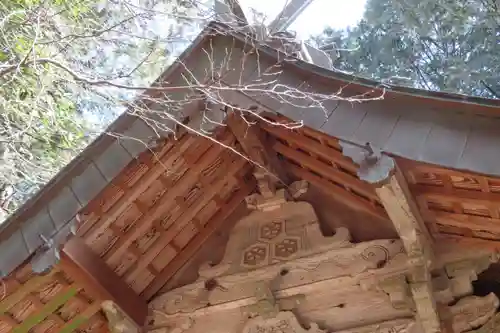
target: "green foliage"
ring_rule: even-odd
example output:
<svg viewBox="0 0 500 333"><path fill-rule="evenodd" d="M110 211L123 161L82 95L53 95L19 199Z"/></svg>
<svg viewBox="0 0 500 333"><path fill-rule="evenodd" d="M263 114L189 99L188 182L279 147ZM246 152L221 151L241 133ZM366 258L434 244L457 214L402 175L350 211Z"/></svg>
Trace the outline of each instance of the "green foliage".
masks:
<svg viewBox="0 0 500 333"><path fill-rule="evenodd" d="M315 40L320 44L334 44L338 50L334 65L342 70L389 83L413 86L424 89L446 91L486 97L500 98L500 19L500 11L496 0L437 0L433 1L405 0L386 1L382 0L368 0L363 20L355 27L346 31L336 31L328 29Z"/></svg>
<svg viewBox="0 0 500 333"><path fill-rule="evenodd" d="M24 66L23 61L28 62L30 58L52 57L56 48L49 44L38 44L37 41L55 37L54 24L48 14L54 11L68 13L72 18L87 12L90 8L80 1L63 1L55 0L47 4L38 0L10 0L0 3L0 17L2 34L0 40L0 73L3 67L17 63L15 70L0 76L0 188L14 187L15 191L13 198L0 198L3 209L12 210L38 189L86 145L88 140L83 134L90 130L85 122L76 111L76 107L71 95L66 87L53 78L60 75L56 69L44 64Z"/></svg>
<svg viewBox="0 0 500 333"><path fill-rule="evenodd" d="M178 40L187 45L185 28L197 34L196 24L192 25L191 15L196 15L197 9L191 1L173 0L124 0L118 1L96 0L2 0L0 7L0 208L11 212L45 184L58 171L81 151L119 112L124 99L132 99L138 90L118 89L112 85L94 85L87 83L96 80L104 80L132 86L148 86L165 68L171 60L170 51L176 49ZM5 198L6 188L13 188L13 197Z"/></svg>

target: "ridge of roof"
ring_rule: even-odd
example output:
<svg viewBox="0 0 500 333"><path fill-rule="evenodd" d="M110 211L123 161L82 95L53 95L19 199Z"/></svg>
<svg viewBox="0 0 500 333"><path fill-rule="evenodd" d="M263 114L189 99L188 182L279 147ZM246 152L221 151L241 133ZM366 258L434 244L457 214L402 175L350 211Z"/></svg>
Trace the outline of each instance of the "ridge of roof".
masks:
<svg viewBox="0 0 500 333"><path fill-rule="evenodd" d="M388 91L420 97L463 103L472 104L495 108L500 108L500 99L493 99L448 92L432 91L416 88L389 84L366 78L338 71L331 70L305 61L301 59L293 59L292 61L288 60L282 60L291 65L320 76L327 79L332 79L342 81L349 84L356 84L370 88L381 89ZM241 42L248 43L248 36L242 29L237 30L224 23L216 21L211 21L206 28L207 32L202 32L202 35L206 35L210 31L214 31L218 34L228 34L236 38ZM257 43L253 42L252 44L258 46L260 50L275 58L279 55L280 51L262 43Z"/></svg>

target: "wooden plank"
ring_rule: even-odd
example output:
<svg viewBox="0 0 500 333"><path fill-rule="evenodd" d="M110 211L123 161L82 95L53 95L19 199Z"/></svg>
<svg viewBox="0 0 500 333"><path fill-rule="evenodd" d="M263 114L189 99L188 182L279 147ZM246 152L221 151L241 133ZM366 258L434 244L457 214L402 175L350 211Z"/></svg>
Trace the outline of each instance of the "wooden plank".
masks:
<svg viewBox="0 0 500 333"><path fill-rule="evenodd" d="M410 185L411 192L416 196L424 196L428 198L434 198L446 200L451 201L464 201L464 200L476 203L486 204L486 205L494 203L500 204L500 193L488 192L477 191L454 188L451 191L444 187L433 186L429 186L417 184L418 185Z"/></svg>
<svg viewBox="0 0 500 333"><path fill-rule="evenodd" d="M217 158L225 148L221 145L215 143L200 159L195 165L193 165L169 191L160 198L140 220L135 223L136 227L129 230L126 234L119 238L113 248L106 255L105 259L111 266L115 265L133 242L148 230L155 221L166 211L172 208L176 202L175 198L183 193L196 184L203 170ZM223 145L230 145L234 137L226 137L220 140Z"/></svg>
<svg viewBox="0 0 500 333"><path fill-rule="evenodd" d="M78 237L72 237L65 245L61 253L61 259L59 265L63 271L75 281L82 285L88 293L96 298L96 300L112 300L135 322L138 327L142 327L145 323L148 312L147 304L144 299L138 295L96 254Z"/></svg>
<svg viewBox="0 0 500 333"><path fill-rule="evenodd" d="M457 245L461 248L465 248L474 249L474 248L481 249L485 249L489 250L500 251L500 241L487 240L476 238L466 237L459 235L441 234L437 236L435 241L438 246L446 248L451 244Z"/></svg>
<svg viewBox="0 0 500 333"><path fill-rule="evenodd" d="M279 126L263 125L263 129L278 138L312 153L317 155L325 160L333 162L339 165L354 174L356 174L358 168L351 159L345 156L339 151L321 144L312 139L308 138L307 136L301 135L295 130L289 130Z"/></svg>
<svg viewBox="0 0 500 333"><path fill-rule="evenodd" d="M97 228L89 231L89 233L85 237L90 243L94 240L108 228L127 208L135 200L163 173L169 169L178 157L181 154L191 145L199 139L198 137L190 136L183 136L174 146L172 150L159 162L150 170L146 174L142 179L134 184L133 188L127 190L125 194L104 214L100 217ZM78 235L82 235L79 232Z"/></svg>
<svg viewBox="0 0 500 333"><path fill-rule="evenodd" d="M307 181L321 189L323 191L330 195L340 202L347 205L353 209L360 210L373 216L385 220L389 219L384 209L376 206L366 200L364 200L348 191L330 183L318 176L304 169L286 162L285 166L289 172L298 178Z"/></svg>
<svg viewBox="0 0 500 333"><path fill-rule="evenodd" d="M476 231L486 231L498 234L500 237L500 219L491 218L464 214L459 214L437 211L432 212L434 218L438 224L448 225L460 228L465 228L470 229Z"/></svg>
<svg viewBox="0 0 500 333"><path fill-rule="evenodd" d="M126 277L127 280L133 280L145 269L161 250L175 238L189 222L193 220L201 209L208 204L217 193L221 191L227 181L227 177L232 177L240 171L245 165L249 165L247 161L238 157L235 161L224 168L225 176L224 178L220 179L211 186L203 190L202 197L191 207L185 211L183 213L177 221L174 221L172 225L156 240L154 245L138 260L137 266L131 274Z"/></svg>
<svg viewBox="0 0 500 333"><path fill-rule="evenodd" d="M51 314L77 294L79 292L79 288L73 285L71 286L67 286L52 299L38 312L32 315L27 318L20 324L13 329L13 333L28 333L32 328L40 323Z"/></svg>
<svg viewBox="0 0 500 333"><path fill-rule="evenodd" d="M492 178L491 176L484 174L476 172L467 172L465 171L447 167L441 167L431 164L425 162L417 161L399 157L395 157L399 166L406 172L409 171L413 172L438 174L459 177L468 177L472 178L481 177L485 177L488 179Z"/></svg>
<svg viewBox="0 0 500 333"><path fill-rule="evenodd" d="M80 327L85 323L95 314L100 311L101 307L100 302L95 302L88 307L82 312L78 314L70 320L63 326L58 330L58 333L70 333L74 331Z"/></svg>
<svg viewBox="0 0 500 333"><path fill-rule="evenodd" d="M246 209L246 206L242 206L240 205L249 194L255 189L256 183L254 182L247 182L241 185L241 189L231 197L231 198L212 218L204 229L194 237L183 251L164 269L156 277L150 285L146 288L142 294L146 299L150 300L168 281L173 275L185 265L188 261L201 247L210 236L222 227L224 223L232 214L236 215L238 212L237 208Z"/></svg>
<svg viewBox="0 0 500 333"><path fill-rule="evenodd" d="M259 122L252 118L244 115L241 112L235 111L228 116L226 120L227 125L242 147L247 157L259 167L278 178L279 181L284 184L288 184L289 180L275 152L271 151L269 148L269 142L267 142L260 127Z"/></svg>
<svg viewBox="0 0 500 333"><path fill-rule="evenodd" d="M45 275L34 276L30 279L12 294L4 298L0 303L0 315L4 314L12 307L16 304L20 302L28 295L38 289L43 285L49 283L53 277L58 271L57 269L53 269Z"/></svg>
<svg viewBox="0 0 500 333"><path fill-rule="evenodd" d="M320 162L309 156L299 151L286 146L281 143L277 142L273 144L273 148L284 156L309 169L333 181L343 185L377 202L378 198L372 186L367 183L333 168L333 166L329 166Z"/></svg>

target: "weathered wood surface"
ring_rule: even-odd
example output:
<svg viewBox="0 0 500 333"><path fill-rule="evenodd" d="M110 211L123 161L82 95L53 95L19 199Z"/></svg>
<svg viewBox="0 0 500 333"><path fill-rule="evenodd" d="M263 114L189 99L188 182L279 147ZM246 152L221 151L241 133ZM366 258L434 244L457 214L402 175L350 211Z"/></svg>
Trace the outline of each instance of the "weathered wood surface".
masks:
<svg viewBox="0 0 500 333"><path fill-rule="evenodd" d="M410 278L413 273L410 258L404 249L404 241L393 239L351 243L348 229L340 228L333 237L323 237L319 231L315 212L308 203L288 201L283 191L276 191L273 196L252 195L247 198L247 204L255 209L253 213L239 221L231 234L224 257L218 265L208 264L201 268L198 281L158 296L150 304L153 310L156 330L168 332L253 332L260 326L263 332L275 332L283 324L282 332L310 332L303 327L311 327L311 332L336 331L363 333L380 328L380 332L400 332L421 333L425 325L416 313L418 299L412 296ZM438 253L433 269L435 273L429 283L429 293L439 302L449 323L458 333L467 330L463 317L478 322L484 322L492 316L491 309L498 301L495 296L469 299L471 280L498 258L488 250L459 252L452 248L452 253ZM300 325L296 326L294 320L287 311L297 314ZM478 311L471 307L473 303L482 308L491 310ZM462 299L455 307L447 306Z"/></svg>

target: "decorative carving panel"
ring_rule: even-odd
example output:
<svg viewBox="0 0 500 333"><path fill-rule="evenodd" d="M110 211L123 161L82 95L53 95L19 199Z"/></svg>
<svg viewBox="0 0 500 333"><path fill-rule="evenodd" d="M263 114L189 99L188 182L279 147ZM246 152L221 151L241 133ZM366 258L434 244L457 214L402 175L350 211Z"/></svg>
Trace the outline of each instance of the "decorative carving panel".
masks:
<svg viewBox="0 0 500 333"><path fill-rule="evenodd" d="M347 228L339 228L333 237L325 237L321 234L313 207L307 203L288 201L284 191L272 192L271 187L261 183L266 195L251 195L246 202L254 210L250 215L238 222L232 232L222 261L216 265L208 264L200 269L200 277L195 283L178 288L159 296L150 304L155 314L155 324L169 329L160 333L217 333L222 332L255 333L279 332L284 333L328 332L345 333L421 333L425 324L415 317L419 292L407 282L410 274L409 258L404 249L402 241L398 239L377 240L352 244ZM498 299L493 294L483 298L471 297L471 282L497 257L489 253L469 252L465 256L455 248L448 253L438 253L432 282L424 286L440 304L439 315L458 333L472 329L487 322L493 315L498 305ZM301 193L305 191L304 182L291 186Z"/></svg>
<svg viewBox="0 0 500 333"><path fill-rule="evenodd" d="M350 245L350 236L347 229L339 229L334 237L324 237L321 233L317 223L318 219L311 205L305 202L287 202L284 190L280 190L273 196L265 198L257 195L253 195L247 199L249 207L256 208L251 214L239 222L232 232L227 246L225 255L220 264L214 267L204 267L200 269L200 275L204 277L213 277L223 274L233 274L296 258L305 257L315 253L319 253L332 248L339 248ZM295 185L303 188L305 183L301 182Z"/></svg>

